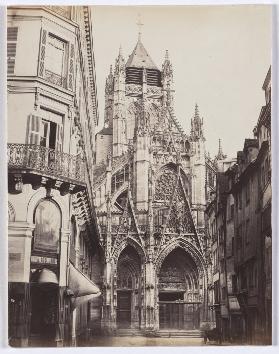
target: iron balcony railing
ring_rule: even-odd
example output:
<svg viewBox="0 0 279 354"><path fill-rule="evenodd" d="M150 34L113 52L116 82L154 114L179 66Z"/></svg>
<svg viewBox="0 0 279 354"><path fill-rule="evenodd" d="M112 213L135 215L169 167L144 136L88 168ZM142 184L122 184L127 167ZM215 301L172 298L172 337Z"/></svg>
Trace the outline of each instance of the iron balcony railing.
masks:
<svg viewBox="0 0 279 354"><path fill-rule="evenodd" d="M16 144L10 143L8 146L8 165L9 169L23 169L36 172L37 174L46 175L56 178L63 179L85 183L86 181L85 165L84 161L80 156L76 156L38 145Z"/></svg>

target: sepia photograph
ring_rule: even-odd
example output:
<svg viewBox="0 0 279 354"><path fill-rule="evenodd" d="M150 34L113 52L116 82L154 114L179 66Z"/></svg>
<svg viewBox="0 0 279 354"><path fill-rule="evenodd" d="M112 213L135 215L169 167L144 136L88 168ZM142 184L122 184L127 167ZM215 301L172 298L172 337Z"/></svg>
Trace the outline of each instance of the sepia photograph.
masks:
<svg viewBox="0 0 279 354"><path fill-rule="evenodd" d="M13 5L6 8L7 62L7 128L8 272L8 323L7 344L12 347L88 347L199 346L272 346L272 260L271 123L272 5L149 5L143 6L63 5Z"/></svg>

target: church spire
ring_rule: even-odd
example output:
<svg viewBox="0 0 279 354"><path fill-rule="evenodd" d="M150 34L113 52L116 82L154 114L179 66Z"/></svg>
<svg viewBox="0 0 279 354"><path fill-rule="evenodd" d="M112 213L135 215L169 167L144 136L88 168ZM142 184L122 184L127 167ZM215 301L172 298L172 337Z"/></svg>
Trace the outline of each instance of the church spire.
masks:
<svg viewBox="0 0 279 354"><path fill-rule="evenodd" d="M113 90L113 72L112 65L110 65L110 69L109 74L106 79L105 90L105 94L110 94Z"/></svg>
<svg viewBox="0 0 279 354"><path fill-rule="evenodd" d="M155 64L145 48L142 43L140 39L139 39L135 47L126 64L126 67L130 67L143 68L149 69L158 70L157 66Z"/></svg>
<svg viewBox="0 0 279 354"><path fill-rule="evenodd" d="M194 140L198 140L196 139L203 138L204 140L203 127L203 120L204 119L200 118L199 110L197 102L195 106L195 111L194 116L191 120L191 138Z"/></svg>
<svg viewBox="0 0 279 354"><path fill-rule="evenodd" d="M125 73L125 63L122 51L122 49L121 44L119 48L119 53L115 63L115 66L114 75L118 75L122 73L122 74Z"/></svg>
<svg viewBox="0 0 279 354"><path fill-rule="evenodd" d="M113 103L113 98L114 82L113 69L111 64L110 67L109 73L106 79L105 88L105 103L104 120L105 126L107 126L112 127L112 123Z"/></svg>
<svg viewBox="0 0 279 354"><path fill-rule="evenodd" d="M168 106L172 106L173 104L173 94L174 90L173 89L173 71L171 62L169 58L169 54L167 49L165 53L165 58L162 67L162 82L164 93L164 103Z"/></svg>
<svg viewBox="0 0 279 354"><path fill-rule="evenodd" d="M219 143L218 152L215 158L217 160L222 160L226 158L227 157L223 152L221 143L221 139L219 137Z"/></svg>

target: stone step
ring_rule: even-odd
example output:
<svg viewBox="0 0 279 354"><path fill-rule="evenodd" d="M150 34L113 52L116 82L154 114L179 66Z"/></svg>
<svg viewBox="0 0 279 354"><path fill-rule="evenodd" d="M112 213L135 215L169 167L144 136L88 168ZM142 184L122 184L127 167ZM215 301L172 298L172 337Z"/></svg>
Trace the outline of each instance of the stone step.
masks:
<svg viewBox="0 0 279 354"><path fill-rule="evenodd" d="M125 337L143 336L154 337L162 337L167 338L165 337L180 338L203 338L203 332L199 330L160 330L155 332L149 333L151 332L145 332L138 329L118 329L115 334L116 336Z"/></svg>
<svg viewBox="0 0 279 354"><path fill-rule="evenodd" d="M131 337L134 336L142 336L144 335L143 332L138 329L118 329L116 332L116 336L124 337L125 336Z"/></svg>
<svg viewBox="0 0 279 354"><path fill-rule="evenodd" d="M158 336L163 337L174 337L191 338L203 338L203 332L199 330L159 330L157 333Z"/></svg>

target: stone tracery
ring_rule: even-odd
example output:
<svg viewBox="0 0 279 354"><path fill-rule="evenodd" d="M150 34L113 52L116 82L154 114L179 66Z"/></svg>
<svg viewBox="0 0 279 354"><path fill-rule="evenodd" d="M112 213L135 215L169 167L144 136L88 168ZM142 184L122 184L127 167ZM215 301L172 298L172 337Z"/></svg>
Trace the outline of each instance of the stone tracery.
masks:
<svg viewBox="0 0 279 354"><path fill-rule="evenodd" d="M113 80L109 78L108 83L114 82L114 87L107 99L112 99L113 115L111 125L112 136L110 148L112 167L108 162L106 173L97 187L101 202L98 216L103 228L102 234L107 255L108 264L104 275L108 284L111 282L111 288L106 288L104 295L107 300L105 304L105 325L112 329L119 325L119 309L133 299L126 291L135 291L137 281L141 286L141 296L136 298L137 303L129 305L129 309L121 309L129 312L132 305L136 315L129 315L128 325L150 330L159 329L158 317L160 317L157 287L159 281L161 289L166 289L163 283L172 289L187 291L184 301L203 301L203 291L206 281L203 257L197 227L193 213L193 205L203 203L195 197L201 193L198 189L204 183L192 177L202 175L197 168L205 168L202 164L202 146L184 133L173 112L172 67L167 56L161 73L148 56L140 41L136 47L128 62L129 66L124 68L122 52L118 57ZM128 259L133 252L127 245L133 246L140 258L139 276L131 277L136 271L131 269L133 261ZM146 56L145 65L152 67L137 68L132 59L136 54L136 64L141 56ZM173 251L185 266L178 265L175 259L167 255ZM171 259L167 267L163 266L165 259ZM159 269L163 269L163 273L159 275ZM118 258L123 260L121 267ZM185 264L185 255L188 260ZM121 297L124 302L118 301Z"/></svg>

